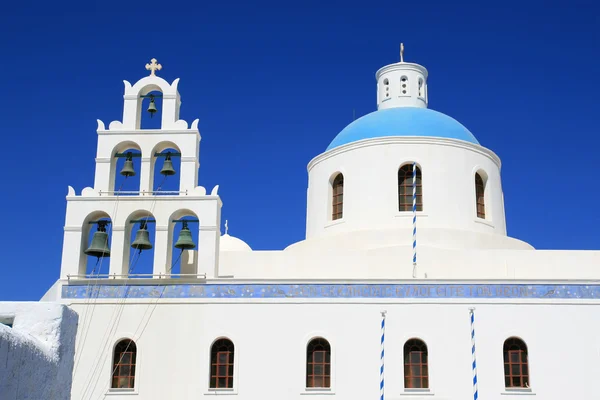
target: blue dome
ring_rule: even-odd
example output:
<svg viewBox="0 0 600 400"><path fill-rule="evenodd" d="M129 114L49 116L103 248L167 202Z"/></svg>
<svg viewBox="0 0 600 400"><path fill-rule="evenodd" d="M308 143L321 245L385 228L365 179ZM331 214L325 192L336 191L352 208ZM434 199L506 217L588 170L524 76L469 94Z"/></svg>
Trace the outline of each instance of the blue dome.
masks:
<svg viewBox="0 0 600 400"><path fill-rule="evenodd" d="M472 143L480 144L471 132L456 120L442 113L425 108L409 107L400 107L380 110L366 115L351 123L338 134L326 149L329 150L350 143L365 139L396 136L419 136L458 139Z"/></svg>

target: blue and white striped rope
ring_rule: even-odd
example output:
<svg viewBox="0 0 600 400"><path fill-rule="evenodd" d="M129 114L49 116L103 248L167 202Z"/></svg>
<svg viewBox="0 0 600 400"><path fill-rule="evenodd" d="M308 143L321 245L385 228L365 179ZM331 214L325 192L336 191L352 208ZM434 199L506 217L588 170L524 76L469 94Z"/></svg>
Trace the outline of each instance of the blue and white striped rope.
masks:
<svg viewBox="0 0 600 400"><path fill-rule="evenodd" d="M416 162L413 162L412 171L412 177L413 199L413 278L416 278L417 253L417 240L416 235L417 231L416 222L417 200L416 189L417 169Z"/></svg>
<svg viewBox="0 0 600 400"><path fill-rule="evenodd" d="M473 382L473 396L474 400L478 400L478 388L477 373L476 358L475 339L474 316L474 308L470 308L471 332L472 354L472 360Z"/></svg>
<svg viewBox="0 0 600 400"><path fill-rule="evenodd" d="M381 342L380 365L380 400L384 400L384 352L385 330L385 326L386 310L381 312L382 317L381 326Z"/></svg>

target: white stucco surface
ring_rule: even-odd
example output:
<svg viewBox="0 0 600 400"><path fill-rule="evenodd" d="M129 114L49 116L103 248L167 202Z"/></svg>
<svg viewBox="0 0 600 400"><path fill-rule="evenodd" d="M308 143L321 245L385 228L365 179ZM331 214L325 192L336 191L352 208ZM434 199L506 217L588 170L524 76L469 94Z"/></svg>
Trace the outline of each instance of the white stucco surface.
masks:
<svg viewBox="0 0 600 400"><path fill-rule="evenodd" d="M71 399L70 394L78 318L75 312L62 305L53 303L2 303L0 305L0 319L13 321L12 328L0 323L0 399L13 400L40 400L44 399L61 400Z"/></svg>

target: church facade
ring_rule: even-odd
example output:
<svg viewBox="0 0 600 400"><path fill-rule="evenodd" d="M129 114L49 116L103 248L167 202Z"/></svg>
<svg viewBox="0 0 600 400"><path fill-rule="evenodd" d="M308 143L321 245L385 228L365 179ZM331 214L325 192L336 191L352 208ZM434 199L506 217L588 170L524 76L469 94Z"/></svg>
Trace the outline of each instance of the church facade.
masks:
<svg viewBox="0 0 600 400"><path fill-rule="evenodd" d="M146 67L151 73L134 84L125 81L123 119L106 125L98 119L95 184L78 192L69 186L60 277L41 300L61 304L78 314L71 391L71 399L169 399L186 400L226 396L232 399L369 399L438 400L538 398L543 400L592 399L600 394L600 338L595 329L600 326L600 251L544 251L507 235L500 159L493 151L482 146L468 129L449 116L428 108L428 71L421 65L404 61L382 67L376 72L377 110L354 121L333 138L329 147L308 162L306 239L279 251L254 251L241 239L220 232L222 203L217 187L208 190L198 184L200 138L197 119L190 124L180 117L179 79L169 83L157 75L161 67L154 59ZM141 129L140 120L145 104L153 114L160 98L160 129ZM152 274L138 274L135 270L136 256L152 247ZM116 185L118 176L139 180L139 190L124 194ZM179 180L179 190L164 191L155 183L161 175ZM108 263L108 275L98 273L101 263Z"/></svg>

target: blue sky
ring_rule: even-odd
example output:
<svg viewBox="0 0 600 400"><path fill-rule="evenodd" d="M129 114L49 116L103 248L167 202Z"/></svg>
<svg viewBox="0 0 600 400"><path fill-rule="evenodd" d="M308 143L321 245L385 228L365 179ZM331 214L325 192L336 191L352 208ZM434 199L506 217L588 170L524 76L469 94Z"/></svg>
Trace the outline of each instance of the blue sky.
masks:
<svg viewBox="0 0 600 400"><path fill-rule="evenodd" d="M430 108L449 114L469 128L483 145L495 151L503 161L502 172L509 234L542 249L600 249L600 218L598 174L600 167L599 99L600 5L592 1L510 1L268 2L258 1L198 2L8 2L0 15L0 66L4 89L1 101L4 175L0 200L3 228L0 300L38 300L59 276L67 185L77 190L93 185L97 117L107 124L122 117L123 79L134 82L145 75L144 63L155 56L164 67L160 75L169 81L179 77L182 100L181 118L190 121L200 118L201 145L199 183L209 189L218 183L223 201L223 219L229 219L230 234L243 238L255 249L280 249L304 237L307 166L352 119L354 109L358 117L376 109L374 72L381 66L398 61L399 42L406 43L405 59L428 67Z"/></svg>

